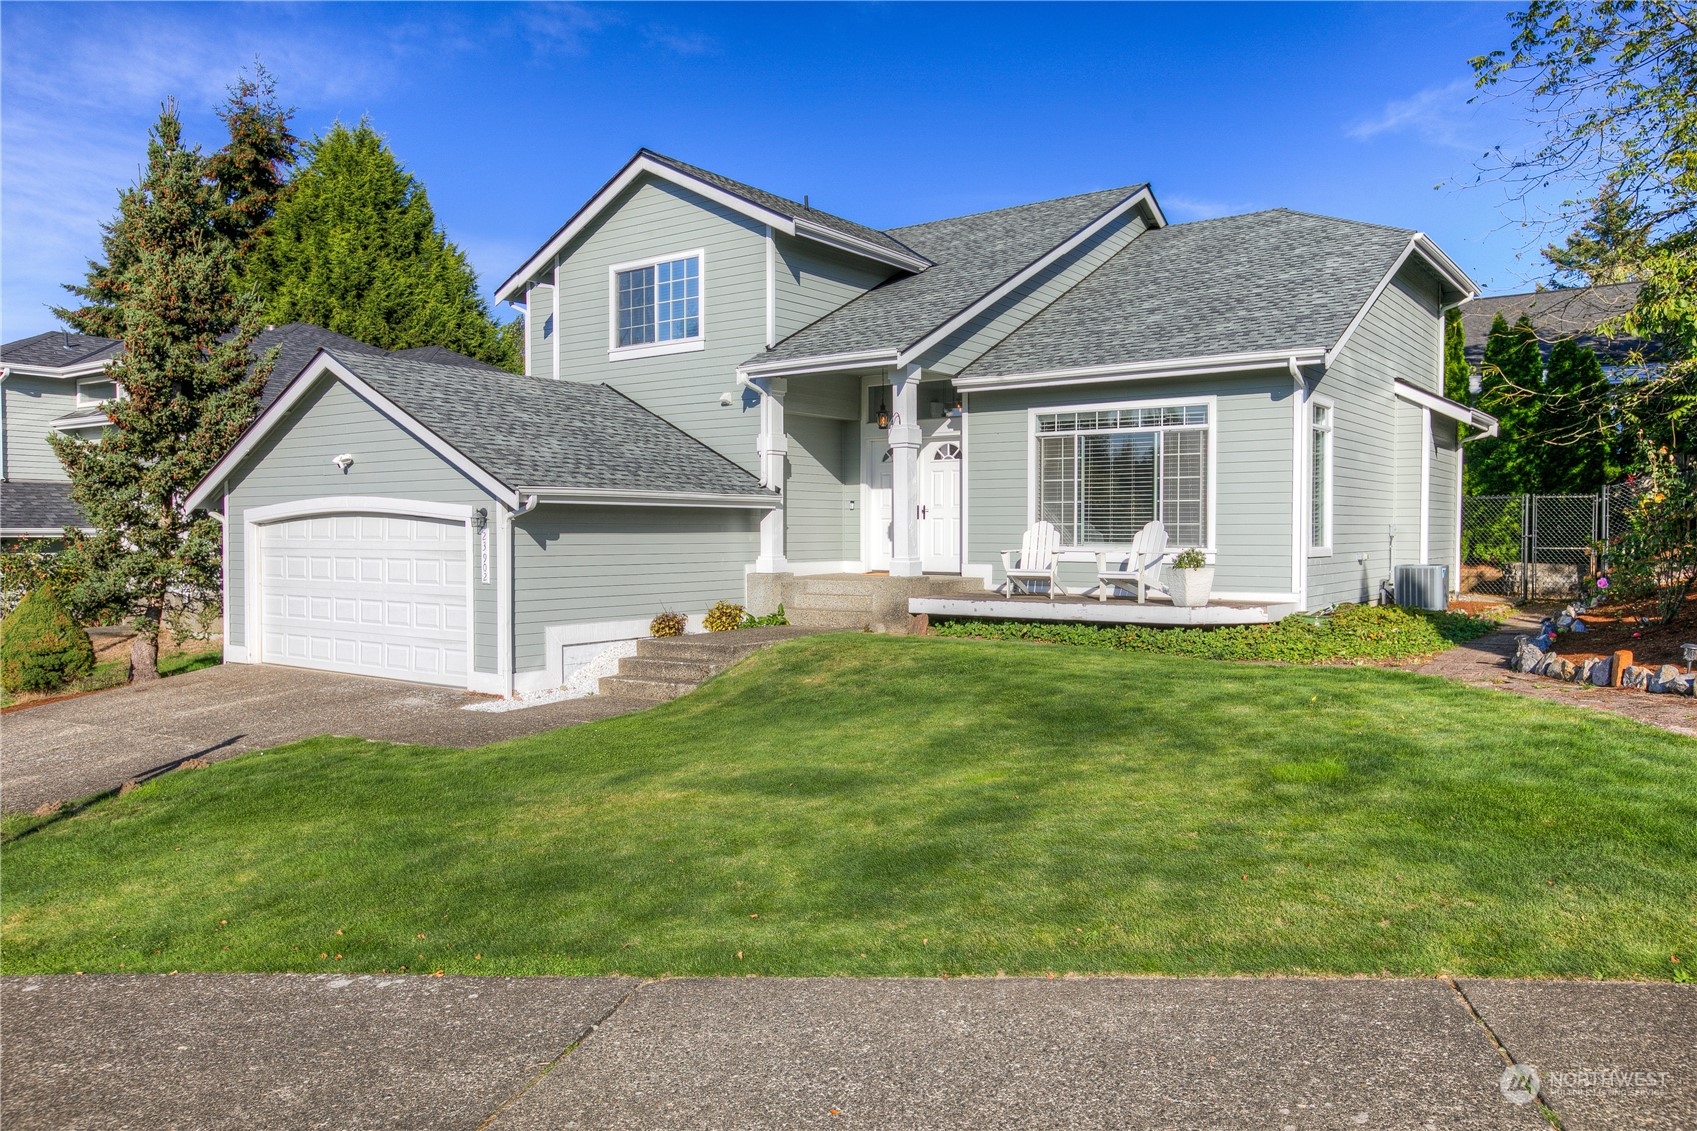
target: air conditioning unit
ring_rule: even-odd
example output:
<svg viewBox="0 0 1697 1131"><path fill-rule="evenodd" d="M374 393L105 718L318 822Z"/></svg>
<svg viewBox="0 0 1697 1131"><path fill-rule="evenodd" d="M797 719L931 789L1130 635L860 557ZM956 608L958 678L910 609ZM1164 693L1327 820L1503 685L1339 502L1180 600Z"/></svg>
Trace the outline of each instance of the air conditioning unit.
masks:
<svg viewBox="0 0 1697 1131"><path fill-rule="evenodd" d="M1432 611L1445 611L1448 607L1448 565L1399 565L1394 568L1393 581L1397 605Z"/></svg>

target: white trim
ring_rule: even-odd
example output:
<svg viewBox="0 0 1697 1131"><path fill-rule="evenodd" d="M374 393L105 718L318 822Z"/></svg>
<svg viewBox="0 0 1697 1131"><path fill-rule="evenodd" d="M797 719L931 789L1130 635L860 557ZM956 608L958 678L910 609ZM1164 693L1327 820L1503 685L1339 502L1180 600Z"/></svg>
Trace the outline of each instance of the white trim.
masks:
<svg viewBox="0 0 1697 1131"><path fill-rule="evenodd" d="M1198 548L1211 557L1217 553L1216 539L1219 430L1218 395L1202 395L1159 397L1090 404L1070 404L1027 408L1027 506L1026 529L1037 521L1037 418L1042 415L1131 409L1181 407L1204 404L1208 411L1207 434L1206 543ZM1062 552L1124 549L1128 543L1063 545ZM1175 430L1195 430L1195 425L1161 427L1154 429L1122 429L1118 431ZM1173 542L1173 552L1188 548Z"/></svg>
<svg viewBox="0 0 1697 1131"><path fill-rule="evenodd" d="M53 430L62 433L93 428L104 428L112 423L110 416L103 412L93 411L80 416L55 420L49 425Z"/></svg>
<svg viewBox="0 0 1697 1131"><path fill-rule="evenodd" d="M504 507L498 507L492 517L497 537L495 547L496 555L495 582L496 648L495 665L500 694L510 697L513 689L515 649L514 645L516 596L515 587L515 547L517 527L514 512ZM475 672L476 660L474 651L470 666ZM473 561L478 559L474 546Z"/></svg>
<svg viewBox="0 0 1697 1131"><path fill-rule="evenodd" d="M1311 449L1308 453L1309 502L1308 525L1304 540L1309 557L1330 557L1334 552L1336 538L1334 525L1335 513L1335 434L1337 426L1336 403L1328 397L1312 395L1308 399L1308 422L1309 442L1313 443L1313 433L1321 428L1314 422L1312 409L1316 406L1326 408L1327 420L1324 430L1325 457L1321 521L1325 539L1321 545L1311 545L1313 518L1312 466L1314 453Z"/></svg>
<svg viewBox="0 0 1697 1131"><path fill-rule="evenodd" d="M903 365L913 362L948 336L1096 234L1140 203L1148 206L1155 229L1166 225L1150 189L1146 186L1104 212L1090 223L1012 276L900 351L896 364Z"/></svg>
<svg viewBox="0 0 1697 1131"><path fill-rule="evenodd" d="M1422 407L1420 508L1419 557L1421 564L1429 564L1430 550L1431 463L1434 438L1432 423L1432 410L1428 407Z"/></svg>
<svg viewBox="0 0 1697 1131"><path fill-rule="evenodd" d="M1307 474L1305 455L1307 439L1304 427L1309 384L1294 357L1288 363L1288 371L1293 383L1293 405L1291 513L1291 533L1290 556L1292 589L1298 596L1298 609L1306 609L1307 575L1307 555L1305 551L1307 540L1306 520Z"/></svg>
<svg viewBox="0 0 1697 1131"><path fill-rule="evenodd" d="M534 305L533 298L535 284L529 284L525 290L525 301L523 305L525 316L524 365L524 375L529 376L534 375L533 356L533 340L535 328L532 323L531 311Z"/></svg>
<svg viewBox="0 0 1697 1131"><path fill-rule="evenodd" d="M842 574L855 574L867 572L866 564L859 560L842 560L838 561L823 561L789 562L781 572L786 572L796 576L812 576Z"/></svg>
<svg viewBox="0 0 1697 1131"><path fill-rule="evenodd" d="M989 377L957 377L952 380L957 391L1024 389L1082 384L1210 375L1286 368L1293 363L1299 366L1323 361L1324 351L1322 347L1303 347L1297 349L1214 355L1184 359L1164 359L1146 362L1117 364Z"/></svg>
<svg viewBox="0 0 1697 1131"><path fill-rule="evenodd" d="M1325 354L1325 364L1330 367L1358 328L1365 320L1374 304L1389 286L1411 256L1417 253L1442 276L1463 294L1463 302L1479 293L1478 286L1423 233L1415 231L1389 270L1380 280L1367 299L1356 312L1335 344Z"/></svg>
<svg viewBox="0 0 1697 1131"><path fill-rule="evenodd" d="M782 506L779 496L751 496L747 495L658 491L562 488L527 486L519 489L522 494L535 496L540 503L549 504L648 506L667 507L771 509Z"/></svg>
<svg viewBox="0 0 1697 1131"><path fill-rule="evenodd" d="M770 349L776 343L776 261L775 235L771 225L767 224L765 228L765 340L766 348Z"/></svg>
<svg viewBox="0 0 1697 1131"><path fill-rule="evenodd" d="M563 336L560 276L560 267L557 260L554 265L552 279L552 312L551 316L553 325L552 342L552 378L559 381L562 377L561 370L561 344Z"/></svg>
<svg viewBox="0 0 1697 1131"><path fill-rule="evenodd" d="M969 518L969 485L971 478L971 451L967 436L969 416L967 395L958 391L961 407L961 414L958 421L962 459L960 491L961 576L970 576L969 571L979 568L983 570L985 583L988 589L992 572L991 566L975 567L970 563Z"/></svg>
<svg viewBox="0 0 1697 1131"><path fill-rule="evenodd" d="M703 247L690 250L654 255L610 265L608 269L608 358L612 361L703 350L707 334L707 301L708 293L706 252ZM697 260L697 333L691 337L622 346L618 344L618 274L692 258Z"/></svg>
<svg viewBox="0 0 1697 1131"><path fill-rule="evenodd" d="M327 377L337 378L393 422L412 434L440 457L499 501L516 508L520 502L519 494L498 480L355 375L327 351L320 350L270 407L265 410L184 501L185 510L203 509L207 499L235 467L239 466L319 381Z"/></svg>
<svg viewBox="0 0 1697 1131"><path fill-rule="evenodd" d="M116 363L128 355L121 350L117 353L95 360L83 361L71 366L57 367L17 363L6 363L4 371L8 375L65 379L98 375L106 370L107 366Z"/></svg>
<svg viewBox="0 0 1697 1131"><path fill-rule="evenodd" d="M1468 439L1489 437L1498 435L1499 423L1495 417L1470 407L1420 388L1400 378L1394 378L1393 383L1393 392L1395 396L1451 420L1482 430L1482 434Z"/></svg>
<svg viewBox="0 0 1697 1131"><path fill-rule="evenodd" d="M51 528L8 528L0 529L0 537L9 538L47 538L62 537L64 527L53 527ZM74 528L84 533L89 533L93 531L93 527Z"/></svg>
<svg viewBox="0 0 1697 1131"><path fill-rule="evenodd" d="M222 663L229 664L234 663L245 664L255 662L249 659L248 650L245 646L231 645L226 642L222 649Z"/></svg>
<svg viewBox="0 0 1697 1131"><path fill-rule="evenodd" d="M826 355L783 361L750 364L737 368L737 380L744 384L763 378L774 378L853 369L894 366L899 352L894 349L881 349L834 355Z"/></svg>
<svg viewBox="0 0 1697 1131"><path fill-rule="evenodd" d="M352 513L379 514L468 522L477 508L470 505L383 496L324 496L247 508L243 513L243 525L265 525L280 521L323 515Z"/></svg>
<svg viewBox="0 0 1697 1131"><path fill-rule="evenodd" d="M496 301L510 301L536 272L598 218L613 201L645 173L684 188L759 223L770 225L778 232L846 248L862 256L917 273L932 265L929 260L907 255L838 232L821 227L760 206L747 199L682 172L643 153L639 153L577 212L572 218L495 291Z"/></svg>
<svg viewBox="0 0 1697 1131"><path fill-rule="evenodd" d="M75 407L96 409L113 400L121 399L124 394L121 386L115 377L104 374L97 374L77 378L75 393ZM84 385L98 382L113 385L113 394L111 398L85 399L83 393Z"/></svg>

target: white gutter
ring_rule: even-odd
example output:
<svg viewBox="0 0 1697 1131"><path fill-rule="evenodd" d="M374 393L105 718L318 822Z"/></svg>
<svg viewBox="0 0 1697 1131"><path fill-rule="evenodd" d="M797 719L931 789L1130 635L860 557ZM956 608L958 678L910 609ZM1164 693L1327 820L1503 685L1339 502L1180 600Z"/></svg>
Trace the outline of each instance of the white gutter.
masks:
<svg viewBox="0 0 1697 1131"><path fill-rule="evenodd" d="M1407 383L1400 378L1393 381L1393 393L1399 398L1459 423L1482 430L1467 440L1497 436L1499 427L1499 421L1491 415Z"/></svg>
<svg viewBox="0 0 1697 1131"><path fill-rule="evenodd" d="M1077 384L1194 376L1272 369L1283 369L1321 363L1326 359L1324 347L1300 347L1295 349L1209 356L1186 359L1165 359L1139 363L1107 365L1013 375L954 378L953 385L959 391L988 391Z"/></svg>
<svg viewBox="0 0 1697 1131"><path fill-rule="evenodd" d="M737 382L743 386L756 379L784 377L847 369L895 367L900 352L892 348L846 354L828 355L774 362L746 364L737 369Z"/></svg>
<svg viewBox="0 0 1697 1131"><path fill-rule="evenodd" d="M768 509L782 505L779 496L754 496L737 494L621 490L550 487L521 487L520 492L531 495L526 510L537 502L553 504Z"/></svg>
<svg viewBox="0 0 1697 1131"><path fill-rule="evenodd" d="M529 513L535 509L539 503L538 495L534 494L530 494L524 498L523 502L517 507L511 510L511 516L515 518Z"/></svg>

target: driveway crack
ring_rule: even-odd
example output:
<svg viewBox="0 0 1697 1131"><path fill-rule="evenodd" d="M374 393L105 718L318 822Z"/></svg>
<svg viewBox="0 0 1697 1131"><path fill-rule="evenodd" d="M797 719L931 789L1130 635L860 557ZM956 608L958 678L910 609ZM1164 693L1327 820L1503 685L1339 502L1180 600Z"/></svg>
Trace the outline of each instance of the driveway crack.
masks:
<svg viewBox="0 0 1697 1131"><path fill-rule="evenodd" d="M1454 979L1448 976L1440 976L1439 980L1451 989L1463 1009L1484 1032L1506 1067L1521 1063L1481 1014ZM1565 1131L1565 1126L1556 1110L1543 1095L1541 1089L1532 1095L1532 1101L1541 1116L1557 1131Z"/></svg>
<svg viewBox="0 0 1697 1131"><path fill-rule="evenodd" d="M585 1028L554 1058L546 1064L516 1092L505 1100L481 1122L477 1126L476 1131L487 1131L497 1118L516 1103L595 1034L603 1024L610 1020L649 981L638 981L596 1019Z"/></svg>

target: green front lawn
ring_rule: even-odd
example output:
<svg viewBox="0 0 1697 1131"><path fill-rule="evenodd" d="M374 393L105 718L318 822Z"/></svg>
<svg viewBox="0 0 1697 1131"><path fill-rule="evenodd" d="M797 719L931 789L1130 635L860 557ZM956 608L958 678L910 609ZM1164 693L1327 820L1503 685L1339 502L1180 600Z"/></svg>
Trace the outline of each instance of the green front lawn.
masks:
<svg viewBox="0 0 1697 1131"><path fill-rule="evenodd" d="M0 693L0 708L13 706L18 703L109 689L127 684L129 677L129 662L127 657L98 663L89 675L48 693ZM213 647L196 651L177 651L161 656L158 661L159 672L162 677L198 670L221 663L221 648Z"/></svg>
<svg viewBox="0 0 1697 1131"><path fill-rule="evenodd" d="M1377 669L1254 666L1017 643L840 636L802 639L767 651L682 701L648 712L467 752L323 738L166 777L20 836L4 846L3 970L442 970L472 973L875 974L1332 972L1670 978L1697 962L1697 742L1609 716Z"/></svg>

